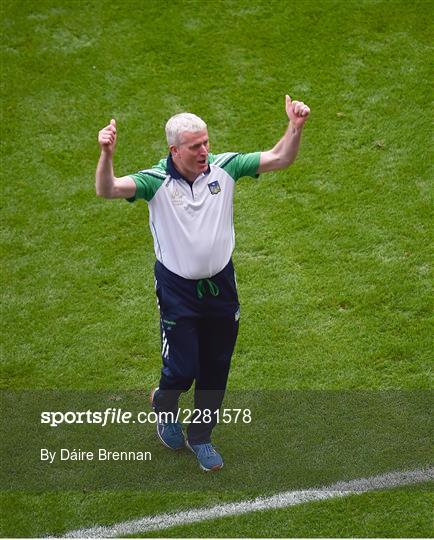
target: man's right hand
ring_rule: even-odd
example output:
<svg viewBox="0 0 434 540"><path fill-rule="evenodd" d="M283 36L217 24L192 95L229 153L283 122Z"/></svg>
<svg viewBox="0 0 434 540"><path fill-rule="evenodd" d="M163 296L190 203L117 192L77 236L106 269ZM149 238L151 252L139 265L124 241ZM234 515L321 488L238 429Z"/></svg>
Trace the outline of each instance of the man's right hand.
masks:
<svg viewBox="0 0 434 540"><path fill-rule="evenodd" d="M102 152L108 153L110 155L114 153L116 142L116 122L113 118L108 125L99 131L98 138L98 142L100 146Z"/></svg>

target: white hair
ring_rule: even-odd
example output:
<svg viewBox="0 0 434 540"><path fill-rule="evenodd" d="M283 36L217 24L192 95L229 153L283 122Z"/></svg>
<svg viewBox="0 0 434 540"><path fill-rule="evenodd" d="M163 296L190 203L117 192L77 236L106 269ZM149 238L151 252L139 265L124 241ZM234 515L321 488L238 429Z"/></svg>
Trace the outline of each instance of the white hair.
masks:
<svg viewBox="0 0 434 540"><path fill-rule="evenodd" d="M167 121L165 128L166 135L168 146L181 144L181 134L184 132L198 132L207 129L207 124L199 117L191 113L183 112L185 113L180 113L173 116Z"/></svg>

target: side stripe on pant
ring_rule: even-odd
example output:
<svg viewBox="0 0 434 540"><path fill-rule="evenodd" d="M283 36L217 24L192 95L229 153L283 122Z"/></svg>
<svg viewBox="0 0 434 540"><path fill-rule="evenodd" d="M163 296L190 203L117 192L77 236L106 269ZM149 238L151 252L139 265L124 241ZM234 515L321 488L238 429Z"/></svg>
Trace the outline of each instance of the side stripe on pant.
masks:
<svg viewBox="0 0 434 540"><path fill-rule="evenodd" d="M167 359L169 356L169 344L165 333L163 324L161 310L158 295L156 295L156 300L157 306L160 314L161 336L162 334L162 357ZM157 290L158 283L156 278L154 279L155 285L155 290Z"/></svg>
<svg viewBox="0 0 434 540"><path fill-rule="evenodd" d="M169 356L169 344L165 333L164 328L161 321L162 335L162 356L167 359Z"/></svg>

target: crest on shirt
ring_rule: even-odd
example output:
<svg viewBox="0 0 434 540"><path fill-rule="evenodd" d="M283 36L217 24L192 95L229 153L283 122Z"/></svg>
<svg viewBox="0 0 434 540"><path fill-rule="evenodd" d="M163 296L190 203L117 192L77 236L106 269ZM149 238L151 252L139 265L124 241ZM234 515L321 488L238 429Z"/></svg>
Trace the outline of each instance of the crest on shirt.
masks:
<svg viewBox="0 0 434 540"><path fill-rule="evenodd" d="M215 181L208 184L209 189L212 195L218 194L221 190L221 188L218 181Z"/></svg>
<svg viewBox="0 0 434 540"><path fill-rule="evenodd" d="M176 206L184 204L183 203L183 194L175 187L171 193L171 196L172 204Z"/></svg>

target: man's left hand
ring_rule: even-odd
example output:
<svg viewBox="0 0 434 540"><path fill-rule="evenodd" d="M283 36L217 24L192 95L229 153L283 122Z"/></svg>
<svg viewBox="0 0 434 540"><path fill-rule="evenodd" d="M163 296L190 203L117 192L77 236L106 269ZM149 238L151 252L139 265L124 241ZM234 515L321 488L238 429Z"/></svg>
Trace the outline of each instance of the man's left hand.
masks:
<svg viewBox="0 0 434 540"><path fill-rule="evenodd" d="M286 112L291 124L297 128L301 128L304 124L309 116L310 112L310 108L304 103L300 101L292 101L289 95L286 95Z"/></svg>

